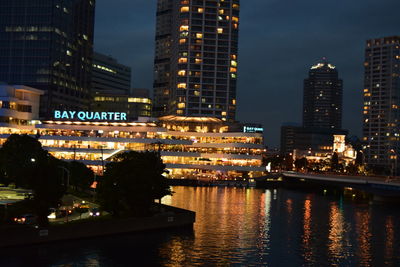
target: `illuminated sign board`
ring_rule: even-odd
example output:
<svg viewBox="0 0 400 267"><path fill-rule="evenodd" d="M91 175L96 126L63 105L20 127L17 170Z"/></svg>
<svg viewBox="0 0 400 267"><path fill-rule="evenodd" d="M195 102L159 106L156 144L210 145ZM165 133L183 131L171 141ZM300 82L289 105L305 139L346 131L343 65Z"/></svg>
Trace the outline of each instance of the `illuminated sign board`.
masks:
<svg viewBox="0 0 400 267"><path fill-rule="evenodd" d="M127 119L127 113L123 112L103 112L81 111L65 111L55 110L54 113L54 119L70 120L89 121L126 121Z"/></svg>
<svg viewBox="0 0 400 267"><path fill-rule="evenodd" d="M263 133L263 128L259 127L249 126L244 126L243 128L243 132L248 133Z"/></svg>

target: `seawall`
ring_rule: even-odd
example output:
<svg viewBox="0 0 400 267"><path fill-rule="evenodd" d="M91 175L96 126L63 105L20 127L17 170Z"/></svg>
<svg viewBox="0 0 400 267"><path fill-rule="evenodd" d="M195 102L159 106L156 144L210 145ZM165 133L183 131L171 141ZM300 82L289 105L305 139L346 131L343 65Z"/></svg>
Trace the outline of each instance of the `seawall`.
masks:
<svg viewBox="0 0 400 267"><path fill-rule="evenodd" d="M41 229L26 225L17 225L2 227L0 229L0 247L27 245L67 240L87 238L126 233L166 229L180 227L192 227L195 220L195 212L191 211L163 205L167 212L150 217L138 218L114 218L104 219L100 218L96 219L57 225L50 225L46 229Z"/></svg>

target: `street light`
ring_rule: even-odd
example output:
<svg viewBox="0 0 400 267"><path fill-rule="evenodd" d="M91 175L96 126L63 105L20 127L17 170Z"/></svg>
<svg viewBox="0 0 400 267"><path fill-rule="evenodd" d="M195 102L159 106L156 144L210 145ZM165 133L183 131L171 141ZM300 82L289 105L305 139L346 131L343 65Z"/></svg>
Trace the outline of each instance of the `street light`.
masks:
<svg viewBox="0 0 400 267"><path fill-rule="evenodd" d="M397 175L397 156L398 158L397 154L394 149L392 149L389 151L393 154L389 157L393 160L393 163L391 165L391 174L393 178Z"/></svg>

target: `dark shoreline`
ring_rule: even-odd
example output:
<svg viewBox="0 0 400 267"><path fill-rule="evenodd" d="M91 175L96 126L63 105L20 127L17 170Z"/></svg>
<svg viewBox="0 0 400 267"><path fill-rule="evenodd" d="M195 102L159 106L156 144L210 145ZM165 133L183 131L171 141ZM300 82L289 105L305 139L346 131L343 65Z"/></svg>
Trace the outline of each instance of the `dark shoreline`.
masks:
<svg viewBox="0 0 400 267"><path fill-rule="evenodd" d="M166 211L151 217L137 218L114 218L85 221L59 225L51 225L45 229L41 229L30 226L13 226L0 228L0 234L2 237L0 240L0 247L10 247L31 245L68 240L74 240L121 234L130 233L152 231L173 228L193 227L195 220L195 212L170 206L163 205Z"/></svg>

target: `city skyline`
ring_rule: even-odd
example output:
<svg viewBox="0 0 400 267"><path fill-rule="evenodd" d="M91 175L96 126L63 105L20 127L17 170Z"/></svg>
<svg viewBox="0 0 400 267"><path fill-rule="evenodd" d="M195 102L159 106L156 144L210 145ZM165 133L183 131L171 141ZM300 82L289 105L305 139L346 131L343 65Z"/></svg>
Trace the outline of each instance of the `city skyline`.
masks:
<svg viewBox="0 0 400 267"><path fill-rule="evenodd" d="M400 34L397 26L400 21L396 11L400 6L400 1L390 0L384 5L375 1L353 1L341 1L333 3L322 3L315 1L304 3L294 3L291 9L287 9L287 3L276 1L258 1L254 4L241 3L241 18L239 48L238 106L237 119L244 121L255 121L263 124L266 130L266 145L277 147L279 143L279 133L281 124L285 122L297 122L301 124L303 81L310 66L324 56L335 64L340 70L344 85L343 128L349 129L351 134L361 136L364 47L367 39ZM142 87L151 88L153 79L154 37L155 31L156 1L114 1L110 3L103 1L96 1L95 50L115 57L122 63L132 67L133 87ZM379 15L379 19L369 19Z"/></svg>

